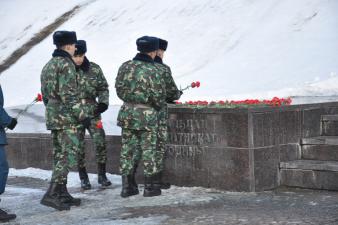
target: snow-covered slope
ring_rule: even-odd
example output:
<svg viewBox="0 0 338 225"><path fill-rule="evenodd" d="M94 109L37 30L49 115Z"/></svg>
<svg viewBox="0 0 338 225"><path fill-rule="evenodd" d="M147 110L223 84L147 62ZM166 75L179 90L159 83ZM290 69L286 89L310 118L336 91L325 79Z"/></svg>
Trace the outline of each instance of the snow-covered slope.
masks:
<svg viewBox="0 0 338 225"><path fill-rule="evenodd" d="M80 5L86 1L84 0L74 0L70 1L64 0L53 1L37 0L30 0L29 2L24 0L0 0L0 23L1 27L0 38L0 62L1 62L20 46L29 40L44 27L55 21L55 19L75 6Z"/></svg>
<svg viewBox="0 0 338 225"><path fill-rule="evenodd" d="M136 52L135 38L144 35L153 35L167 39L169 44L165 62L171 66L176 83L183 87L192 81L199 80L202 84L200 88L186 91L182 100L199 99L211 100L218 99L234 99L251 97L266 98L276 95L281 97L292 95L335 95L338 91L338 79L336 75L338 71L338 30L338 1L334 0L230 0L226 1L216 0L145 0L119 1L101 0L90 3L59 29L77 30L78 38L88 40L88 58L101 65L110 85L111 103L120 103L115 93L114 82L118 68L122 62L132 58ZM52 40L51 36L29 52L8 70L1 74L0 80L6 96L6 105L13 106L30 102L41 88L39 78L42 67L49 59L53 50ZM32 15L44 14L37 8L32 10ZM52 0L47 2L51 4L48 11L54 12ZM0 19L1 27L7 26L7 22ZM23 30L19 26L17 34ZM6 13L15 13L14 9ZM8 0L7 4L15 4ZM20 8L25 6L15 5Z"/></svg>

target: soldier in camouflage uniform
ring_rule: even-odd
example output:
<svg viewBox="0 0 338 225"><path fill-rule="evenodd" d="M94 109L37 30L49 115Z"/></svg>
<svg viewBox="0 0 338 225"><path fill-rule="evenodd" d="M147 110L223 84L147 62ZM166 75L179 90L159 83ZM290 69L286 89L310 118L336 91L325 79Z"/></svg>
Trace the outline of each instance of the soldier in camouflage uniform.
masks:
<svg viewBox="0 0 338 225"><path fill-rule="evenodd" d="M91 119L91 123L87 130L91 136L95 145L96 153L96 159L98 167L98 183L105 187L110 186L111 182L106 178L106 166L107 156L105 136L105 132L103 128L97 125L101 120L101 113L105 112L108 108L109 102L109 95L108 84L102 71L99 65L89 61L85 55L87 51L86 41L82 40L78 40L76 44L76 49L73 59L77 67L78 76L80 91L80 96L81 102L85 104L85 109L88 115ZM81 183L81 187L86 190L91 188L91 187L86 170L84 144L85 134L86 128L80 128L79 131L80 148L78 158L78 167Z"/></svg>
<svg viewBox="0 0 338 225"><path fill-rule="evenodd" d="M78 129L81 125L88 126L91 120L86 116L80 101L78 93L78 84L75 65L72 59L75 49L76 37L76 33L67 31L56 31L53 36L53 41L57 48L54 52L51 59L44 67L41 74L41 89L43 97L43 101L46 107L46 125L48 130L51 130L53 147L53 171L50 186L46 193L41 200L41 204L60 210L69 210L71 205L80 205L80 199L75 199L69 194L66 186L67 182L67 176L70 168L76 165L77 161L77 152L79 148Z"/></svg>
<svg viewBox="0 0 338 225"><path fill-rule="evenodd" d="M158 123L158 134L156 158L157 167L159 171L153 182L155 186L159 186L162 189L170 189L170 183L163 183L162 178L164 166L164 162L165 148L167 142L168 136L168 131L167 133L168 125L167 123L168 119L168 109L166 103L159 111L158 116L159 114ZM165 87L166 93L166 102L169 104L174 104L174 101L179 99L183 92L178 89L172 76L171 70L169 66L163 63L164 52L166 51L168 44L167 40L159 39L159 48L156 56L154 60L159 73L161 78L163 79L163 83ZM134 156L134 168L133 173L135 174L137 169L137 165L141 158L141 154L139 154Z"/></svg>
<svg viewBox="0 0 338 225"><path fill-rule="evenodd" d="M155 64L159 71L161 75L161 77L164 81L166 93L166 103L174 103L174 101L179 99L183 92L178 89L176 85L172 76L170 67L162 62L163 57L168 45L168 41L159 38L159 49L156 56L154 60ZM167 120L168 122L168 109L166 104L159 112L159 119L158 137L157 148L156 161L158 165L159 172L155 180L155 185L159 185L161 189L170 189L170 183L162 183L162 177L164 166L164 162L165 148L167 141L168 135L167 131L168 125Z"/></svg>
<svg viewBox="0 0 338 225"><path fill-rule="evenodd" d="M120 160L122 179L122 186L121 197L127 197L139 193L133 172L134 168L135 156L141 154L143 162L145 179L145 186L143 196L147 197L156 196L161 194L161 188L153 186L153 181L159 171L157 167L156 158L156 149L157 139L159 110L165 106L165 91L162 80L159 75L153 59L155 58L159 43L158 38L146 36L140 38L136 40L137 48L140 52L133 59L123 63L118 72L115 85L118 97L124 102L118 114L118 124L122 129L122 146Z"/></svg>

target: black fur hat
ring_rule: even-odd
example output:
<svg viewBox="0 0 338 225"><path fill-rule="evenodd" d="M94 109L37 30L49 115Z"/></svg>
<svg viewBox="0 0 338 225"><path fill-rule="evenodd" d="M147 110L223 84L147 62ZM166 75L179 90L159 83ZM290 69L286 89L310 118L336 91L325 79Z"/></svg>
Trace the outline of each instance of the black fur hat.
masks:
<svg viewBox="0 0 338 225"><path fill-rule="evenodd" d="M76 49L77 49L74 54L75 55L82 55L86 53L87 51L86 41L82 40L78 40L76 43Z"/></svg>
<svg viewBox="0 0 338 225"><path fill-rule="evenodd" d="M159 37L159 49L166 51L168 45L168 41L167 41L163 39L160 39Z"/></svg>
<svg viewBox="0 0 338 225"><path fill-rule="evenodd" d="M142 37L141 37L136 40L137 50L143 53L147 53L158 50L159 48L159 39L155 37L148 36L144 36Z"/></svg>
<svg viewBox="0 0 338 225"><path fill-rule="evenodd" d="M75 44L77 40L76 33L77 32L71 31L55 31L53 35L53 42L56 46L60 47L69 44Z"/></svg>

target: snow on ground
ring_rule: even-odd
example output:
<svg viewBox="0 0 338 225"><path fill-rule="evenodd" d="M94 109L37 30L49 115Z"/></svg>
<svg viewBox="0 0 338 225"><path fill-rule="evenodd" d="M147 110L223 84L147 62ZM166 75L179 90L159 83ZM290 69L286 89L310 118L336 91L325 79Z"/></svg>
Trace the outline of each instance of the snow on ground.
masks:
<svg viewBox="0 0 338 225"><path fill-rule="evenodd" d="M94 224L101 225L146 225L165 224L176 225L187 224L191 225L204 224L244 225L261 224L274 224L278 225L293 224L305 225L312 224L337 224L337 205L338 197L336 192L320 190L289 189L283 188L275 190L255 193L241 192L229 192L198 187L179 187L173 186L168 190L163 190L161 196L146 198L142 196L143 186L139 184L140 194L126 198L120 198L121 184L121 176L107 174L113 183L112 187L105 189L98 188L96 175L89 174L93 189L83 192L79 187L80 183L77 173L69 173L68 190L72 195L82 199L80 207L71 207L71 211L58 211L40 204L41 199L47 189L51 171L47 171L33 168L29 168L21 170L10 169L8 182L5 193L1 195L1 201L0 208L17 214L17 219L9 224L34 225L70 225L90 225Z"/></svg>
<svg viewBox="0 0 338 225"><path fill-rule="evenodd" d="M1 27L0 38L0 62L1 62L19 47L29 40L43 28L53 22L55 19L74 7L89 0L74 0L70 1L64 0L53 1L37 0L31 0L28 2L25 0L9 0L11 1L0 0L0 23Z"/></svg>
<svg viewBox="0 0 338 225"><path fill-rule="evenodd" d="M10 176L23 177L27 177L45 180L50 180L52 172L53 171L39 169L35 168L19 169L10 168L9 175ZM80 186L80 182L78 173L72 172L70 172L68 176L68 180L67 187L71 188L74 187L78 187ZM107 174L108 179L110 179L113 183L117 185L121 185L121 176L109 174ZM97 175L95 174L88 174L89 176L90 181L94 186L94 188L97 188Z"/></svg>
<svg viewBox="0 0 338 225"><path fill-rule="evenodd" d="M338 70L336 49L338 49L338 33L335 29L338 25L338 0L301 0L297 1L287 0L283 1L277 0L230 0L225 2L218 0L175 0L171 1L155 0L114 1L114 5L110 0L101 0L90 3L60 28L77 31L78 39L86 39L88 43L88 58L98 63L102 67L110 86L111 104L120 104L113 88L117 71L122 62L132 58L136 52L135 39L142 35L155 35L169 40L169 45L165 60L171 67L177 84L184 87L192 81L199 80L202 84L199 89L192 89L183 94L182 101L195 99L206 100L256 98L269 98L275 95L282 97L293 95L307 96L320 95L337 95L338 79L333 79ZM53 50L51 35L33 49L8 70L1 74L0 81L4 90L6 106L11 106L25 104L30 101L40 89L39 75L42 67L49 59ZM41 14L40 9L32 9L33 14ZM53 11L52 2L48 11ZM7 13L14 13L9 9ZM16 32L21 32L21 28Z"/></svg>
<svg viewBox="0 0 338 225"><path fill-rule="evenodd" d="M87 191L81 191L78 173L70 172L68 176L68 183L67 187L72 195L82 199L82 203L80 207L72 207L71 211L64 211L60 212L48 207L42 206L39 202L46 190L46 184L51 176L51 171L32 168L22 169L15 169L11 168L9 172L9 179L26 178L34 178L27 181L25 187L20 187L22 183L14 185L7 185L6 192L2 197L2 205L6 205L18 214L17 222L21 224L124 224L159 224L168 217L165 215L153 215L143 214L143 216L135 216L130 212L122 212L126 209L147 207L185 205L194 205L198 203L206 203L214 199L215 193L202 195L213 189L208 189L196 187L189 188L173 187L168 190L164 190L162 195L155 198L145 198L142 196L143 188L140 184L140 190L141 194L127 198L122 198L119 196L121 189L121 177L117 175L106 174L113 184L112 187L107 189L100 189L97 183L97 174L89 174L90 181L92 185L92 189ZM41 183L40 187L35 183Z"/></svg>

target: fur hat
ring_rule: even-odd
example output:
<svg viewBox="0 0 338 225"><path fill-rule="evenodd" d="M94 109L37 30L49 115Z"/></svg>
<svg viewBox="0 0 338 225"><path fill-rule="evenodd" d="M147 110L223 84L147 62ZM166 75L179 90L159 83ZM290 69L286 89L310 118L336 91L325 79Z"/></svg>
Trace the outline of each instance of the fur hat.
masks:
<svg viewBox="0 0 338 225"><path fill-rule="evenodd" d="M159 49L166 51L168 45L168 41L167 41L163 39L160 39L159 37Z"/></svg>
<svg viewBox="0 0 338 225"><path fill-rule="evenodd" d="M82 40L78 40L76 43L76 49L77 49L74 54L75 55L82 55L86 53L87 51L86 41Z"/></svg>
<svg viewBox="0 0 338 225"><path fill-rule="evenodd" d="M136 40L137 50L143 53L147 53L158 50L159 48L159 39L155 37L148 36L144 36L142 37L141 37Z"/></svg>
<svg viewBox="0 0 338 225"><path fill-rule="evenodd" d="M69 44L75 44L77 40L76 33L77 32L71 31L55 31L53 35L53 42L56 46L60 47Z"/></svg>

